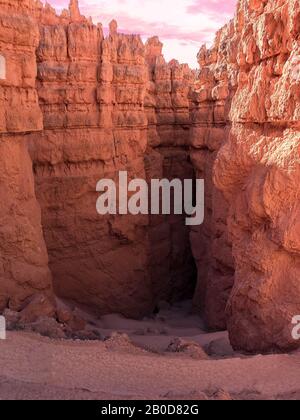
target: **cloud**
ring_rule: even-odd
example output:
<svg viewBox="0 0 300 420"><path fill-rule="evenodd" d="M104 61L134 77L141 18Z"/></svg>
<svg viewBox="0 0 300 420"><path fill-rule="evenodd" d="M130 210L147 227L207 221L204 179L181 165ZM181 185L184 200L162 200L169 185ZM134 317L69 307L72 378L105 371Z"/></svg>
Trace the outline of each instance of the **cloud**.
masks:
<svg viewBox="0 0 300 420"><path fill-rule="evenodd" d="M224 1L216 0L197 0L191 5L187 6L187 14L197 14L201 13L213 15L217 20L222 15L232 16L234 11L237 4L237 0L228 0Z"/></svg>
<svg viewBox="0 0 300 420"><path fill-rule="evenodd" d="M139 18L132 17L121 12L117 17L115 14L102 13L99 16L94 14L93 18L95 20L104 22L107 29L108 25L108 21L117 18L119 31L123 33L130 33L128 34L137 33L144 37L153 37L151 36L156 35L163 39L172 39L183 40L187 42L200 42L206 38L211 32L211 27L209 26L200 28L199 30L189 31L175 25L171 25L163 21L150 22ZM125 0L117 0L121 2Z"/></svg>
<svg viewBox="0 0 300 420"><path fill-rule="evenodd" d="M154 35L159 36L165 46L164 51L167 59L175 58L181 61L186 61L193 67L197 66L196 58L198 50L203 43L211 43L215 33L234 13L236 0L121 0L79 0L81 12L88 17L91 16L95 23L101 22L106 32L110 21L115 18L118 22L119 31L123 33L132 33L139 34L145 39ZM69 0L47 0L59 10L68 6Z"/></svg>

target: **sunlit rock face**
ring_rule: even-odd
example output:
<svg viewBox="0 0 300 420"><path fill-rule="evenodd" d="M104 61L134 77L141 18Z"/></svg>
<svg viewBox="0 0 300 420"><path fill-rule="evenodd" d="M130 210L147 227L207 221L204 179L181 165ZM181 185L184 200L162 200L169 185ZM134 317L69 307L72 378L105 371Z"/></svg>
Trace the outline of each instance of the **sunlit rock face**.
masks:
<svg viewBox="0 0 300 420"><path fill-rule="evenodd" d="M36 74L36 60L35 51L39 41L39 32L37 24L29 15L29 2L9 1L0 1L0 168L0 312L8 307L14 310L20 310L27 298L40 291L51 298L52 294L51 277L48 267L48 258L42 232L40 209L35 195L32 165L27 148L27 137L25 133L41 130L43 126L42 114L39 107L37 93L35 88Z"/></svg>
<svg viewBox="0 0 300 420"><path fill-rule="evenodd" d="M234 283L226 308L227 323L232 343L236 349L255 351L289 350L300 344L292 338L292 318L300 312L300 267L299 220L300 212L299 189L300 164L299 155L300 140L299 125L299 45L298 41L300 8L299 1L271 1L240 1L235 18L219 33L215 46L209 51L200 53L202 89L199 94L211 103L220 95L228 101L227 126L226 136L220 137L221 147L216 157L212 172L214 184L224 195L228 204L228 230L233 249L233 257L235 270ZM224 262L224 247L213 248L218 261ZM209 308L210 302L207 291L203 304ZM209 111L214 127L219 114L214 115ZM213 206L213 216L218 212L220 201ZM215 138L207 141L209 149L215 144ZM201 153L196 151L196 162L201 161ZM226 214L226 204L222 213L218 221ZM203 139L199 134L196 141Z"/></svg>

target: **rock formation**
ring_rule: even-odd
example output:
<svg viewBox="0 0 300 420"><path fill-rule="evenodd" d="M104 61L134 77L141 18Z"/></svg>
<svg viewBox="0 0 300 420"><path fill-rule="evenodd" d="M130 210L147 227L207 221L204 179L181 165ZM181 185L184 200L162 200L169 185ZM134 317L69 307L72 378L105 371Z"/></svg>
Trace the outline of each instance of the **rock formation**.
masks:
<svg viewBox="0 0 300 420"><path fill-rule="evenodd" d="M228 324L232 342L235 347L250 350L289 349L297 346L291 335L291 320L300 310L300 288L299 284L300 256L300 235L299 222L300 210L299 191L300 169L299 94L300 80L295 60L299 59L299 28L300 6L299 1L285 1L251 2L248 7L245 1L240 2L234 28L239 34L238 55L239 81L238 88L231 107L231 118L233 125L229 140L220 153L215 170L215 181L230 202L229 224L232 237L236 271L234 288L228 307Z"/></svg>
<svg viewBox="0 0 300 420"><path fill-rule="evenodd" d="M152 312L161 300L172 301L192 295L195 284L194 256L199 273L194 300L195 308L203 313L208 328L216 330L228 327L233 348L249 351L290 350L300 345L291 336L293 316L300 314L300 250L299 149L300 91L299 0L239 0L235 18L219 31L212 49L201 48L198 56L200 69L197 73L176 61L166 62L162 53L162 44L156 36L144 45L139 36L119 34L116 20L111 22L108 36L104 37L101 24L95 25L81 14L76 0L59 17L51 6L34 0L0 0L0 198L0 311L20 311L23 318L54 315L52 284L56 294L101 314L116 312L132 317L139 317ZM96 211L96 183L103 178L118 180L119 171L127 171L130 178L204 178L206 183L205 224L189 231L182 216L111 215L100 217ZM57 319L66 318L57 310Z"/></svg>
<svg viewBox="0 0 300 420"><path fill-rule="evenodd" d="M189 233L182 218L174 218L124 215L100 217L96 212L96 186L99 179L107 178L118 181L119 171L127 171L129 178L193 177L192 165L188 161L188 138L189 110L187 95L192 79L192 73L176 64L156 63L150 71L146 61L147 51L139 36L118 34L116 21L111 21L109 37L104 38L102 28L81 17L75 2L71 3L69 15L49 17L49 11L39 11L40 41L37 51L38 70L37 85L40 106L44 117L44 131L31 136L30 150L34 165L37 197L42 208L43 224L55 292L60 296L80 303L100 314L118 312L130 317L137 317L150 313L160 300L172 300L192 294L195 272L189 244ZM157 90L166 87L165 97L157 95ZM150 117L149 97L152 102L151 109L154 122ZM180 95L185 95L185 103L179 103ZM188 80L184 80L184 70L188 75ZM149 73L153 74L154 81L150 79ZM163 147L155 151L164 142Z"/></svg>
<svg viewBox="0 0 300 420"><path fill-rule="evenodd" d="M42 114L39 107L37 93L35 88L36 74L36 62L35 51L39 42L39 32L37 23L28 14L28 1L0 1L0 49L1 61L0 98L0 245L0 312L7 307L13 310L21 310L27 299L37 292L44 292L47 296L52 297L51 275L48 266L48 258L42 231L40 209L35 195L32 165L27 148L27 133L42 130L43 126Z"/></svg>
<svg viewBox="0 0 300 420"><path fill-rule="evenodd" d="M227 324L233 346L237 349L252 351L286 350L298 347L299 343L292 338L292 318L300 312L299 266L299 215L299 179L300 173L299 140L299 26L300 6L298 1L250 1L240 0L234 20L221 30L212 49L199 54L201 68L200 77L202 88L198 94L211 104L209 110L225 99L227 129L217 142L215 136L203 141L202 133L192 136L193 147L200 145L200 149L219 147L220 140L223 140L213 170L214 184L223 192L228 204L228 228L232 245L235 271L234 286L227 305ZM213 234L210 240L213 252L210 257L230 268L231 264L230 254ZM207 311L213 302L207 289L213 285L217 277L209 278L204 305ZM220 116L220 108L214 108L214 117L208 116L213 120L214 131ZM201 167L202 151L194 151L196 165ZM215 200L213 207L213 218L218 214L221 202ZM218 233L223 233L223 222ZM222 288L228 287L224 279ZM224 205L223 215L227 211ZM200 122L207 119L200 117Z"/></svg>

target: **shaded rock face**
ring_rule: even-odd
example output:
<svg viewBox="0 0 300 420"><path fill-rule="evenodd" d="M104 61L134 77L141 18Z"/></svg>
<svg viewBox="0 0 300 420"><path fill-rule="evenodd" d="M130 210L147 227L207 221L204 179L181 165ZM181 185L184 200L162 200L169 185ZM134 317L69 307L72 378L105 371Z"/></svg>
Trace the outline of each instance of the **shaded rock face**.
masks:
<svg viewBox="0 0 300 420"><path fill-rule="evenodd" d="M224 205L223 215L217 219L223 225L223 216L227 214L229 237L232 245L235 271L234 286L228 301L226 315L231 342L235 349L254 351L289 350L299 346L299 342L292 339L292 318L300 312L299 276L300 272L299 233L299 183L300 169L299 146L300 142L299 123L299 22L300 6L298 1L271 1L240 1L235 18L218 35L214 47L209 51L202 50L199 55L201 67L200 82L203 88L198 94L212 105L221 99L228 103L226 115L227 132L218 146L222 145L214 161L212 174L214 183L223 193L228 205ZM215 247L215 235L209 237L212 245L214 261L224 263L225 247ZM214 282L208 277L204 306L209 307L211 302L207 290ZM202 165L203 150L194 152L197 167ZM222 201L213 201L213 218L218 212ZM202 133L191 141L200 143L200 149L204 149ZM215 138L211 136L208 141L208 148L215 148ZM212 117L214 130L220 112ZM232 267L231 260L226 258L226 267ZM208 92L203 90L207 82ZM207 120L200 117L201 122Z"/></svg>
<svg viewBox="0 0 300 420"><path fill-rule="evenodd" d="M228 205L223 195L216 187L213 182L213 169L219 150L227 141L231 126L229 118L230 107L236 84L235 73L229 69L227 51L222 49L225 42L232 37L230 25L217 34L214 49L208 50L203 46L198 55L200 70L191 97L192 101L191 110L192 129L190 135L190 150L191 160L196 170L197 178L205 178L205 216L204 225L191 228L191 243L198 270L198 281L194 299L195 306L203 313L207 326L213 330L219 330L226 329L226 323L225 308L234 282L234 262L232 256L231 242L228 233L227 227Z"/></svg>
<svg viewBox="0 0 300 420"><path fill-rule="evenodd" d="M23 135L43 128L42 115L38 103L38 96L35 88L36 72L36 63L35 50L39 42L39 32L37 24L28 14L28 2L0 1L0 113L0 244L0 311L8 307L13 310L20 310L25 300L36 292L46 293L50 299L52 295L51 276L48 267L48 258L41 225L41 212L35 195L32 165L27 148L27 136Z"/></svg>
<svg viewBox="0 0 300 420"><path fill-rule="evenodd" d="M36 11L40 25L40 41L37 51L37 87L39 102L44 118L44 132L31 135L30 151L33 162L37 197L42 209L43 226L55 291L59 296L76 301L101 314L116 312L132 317L138 317L150 313L161 299L171 301L192 296L195 277L195 269L189 243L189 232L182 217L133 215L99 216L96 211L96 202L99 195L96 191L97 182L103 178L114 179L118 185L119 171L128 171L128 178L193 178L194 171L189 159L188 147L189 131L189 110L188 93L193 80L193 73L187 68L175 63L168 65L162 60L149 69L149 53L139 36L118 34L116 21L111 22L109 36L104 39L101 26L96 26L80 15L76 2L72 2L69 15L65 11L60 18L52 10L42 9Z"/></svg>
<svg viewBox="0 0 300 420"><path fill-rule="evenodd" d="M166 62L162 54L162 44L156 36L146 42L146 59L149 74L144 105L148 123L148 146L145 160L146 166L146 175L148 180L155 179L182 180L195 178L195 171L190 160L189 141L191 124L189 95L195 79L195 73L187 65L183 65L174 60L169 63ZM156 293L164 300L182 299L192 296L195 289L196 269L190 246L189 234L190 230L185 225L185 216L157 216L149 215L149 235L151 244L150 257L150 271L152 279L163 278L167 281L152 282Z"/></svg>

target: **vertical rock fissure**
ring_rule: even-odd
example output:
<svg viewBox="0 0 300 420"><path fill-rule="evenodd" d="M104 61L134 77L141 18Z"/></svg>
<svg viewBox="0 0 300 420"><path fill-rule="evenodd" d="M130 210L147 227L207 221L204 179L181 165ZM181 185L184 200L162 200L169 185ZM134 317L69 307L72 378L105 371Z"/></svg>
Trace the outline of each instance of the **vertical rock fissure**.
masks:
<svg viewBox="0 0 300 420"><path fill-rule="evenodd" d="M146 61L148 65L149 78L145 103L145 107L148 120L148 151L150 162L147 173L148 179L163 178L170 180L179 179L191 179L195 177L194 169L190 161L189 147L191 122L190 115L190 105L189 94L195 78L195 73L186 65L179 64L175 59L168 64L164 58L162 52L163 45L156 36L148 40L146 44ZM185 224L185 216L169 216L150 216L150 233L152 244L151 271L153 279L161 275L159 267L163 267L163 275L170 280L165 284L160 284L160 295L168 300L191 298L195 289L196 272L194 260L192 255L189 237L190 230ZM161 241L161 234L165 235L164 242ZM157 235L158 231L162 233Z"/></svg>
<svg viewBox="0 0 300 420"><path fill-rule="evenodd" d="M213 178L215 162L220 148L227 142L231 126L229 115L232 99L236 86L229 76L227 60L227 51L222 48L230 34L225 29L217 34L214 47L209 51L204 46L197 55L200 67L192 93L191 119L192 123L190 138L190 149L191 160L196 171L196 177L205 179L205 217L203 225L191 229L191 243L198 270L198 278L194 301L195 308L202 314L209 330L223 330L227 329L226 312L226 307L232 288L234 280L234 265L230 240L227 227L228 204L220 191L215 187Z"/></svg>

